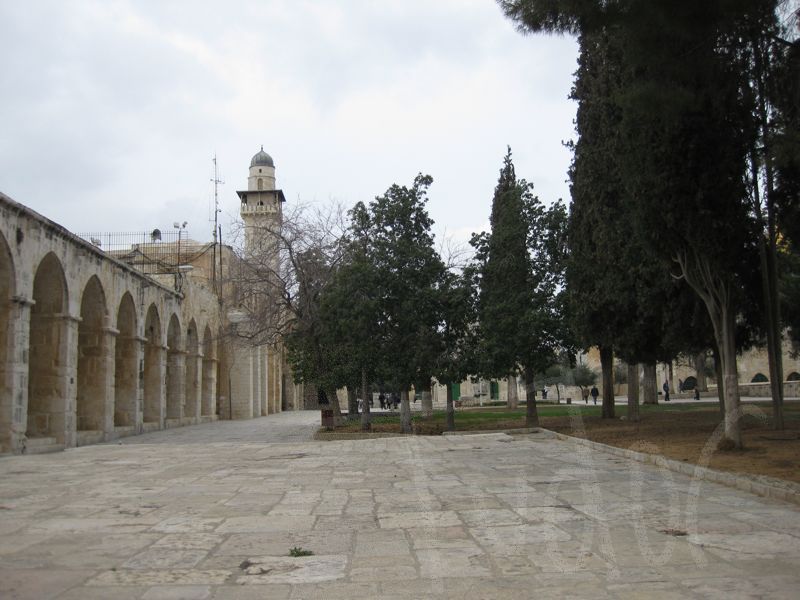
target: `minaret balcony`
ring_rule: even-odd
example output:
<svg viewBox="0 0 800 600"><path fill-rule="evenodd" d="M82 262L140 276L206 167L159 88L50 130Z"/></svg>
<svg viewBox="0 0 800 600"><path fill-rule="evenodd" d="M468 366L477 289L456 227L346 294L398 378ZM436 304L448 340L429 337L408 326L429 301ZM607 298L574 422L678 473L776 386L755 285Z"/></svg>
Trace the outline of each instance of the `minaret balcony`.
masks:
<svg viewBox="0 0 800 600"><path fill-rule="evenodd" d="M241 215L249 214L247 215L258 214L272 214L277 213L277 207L274 205L257 205L249 206L245 204L241 204Z"/></svg>

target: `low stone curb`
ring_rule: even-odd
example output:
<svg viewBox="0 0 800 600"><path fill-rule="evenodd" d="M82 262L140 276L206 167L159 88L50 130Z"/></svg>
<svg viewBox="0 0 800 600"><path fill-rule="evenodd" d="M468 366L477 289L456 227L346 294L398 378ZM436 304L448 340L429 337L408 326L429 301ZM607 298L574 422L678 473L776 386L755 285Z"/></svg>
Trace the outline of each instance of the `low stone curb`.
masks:
<svg viewBox="0 0 800 600"><path fill-rule="evenodd" d="M443 431L441 435L445 436L472 435L491 434L499 434L516 435L542 433L553 433L548 430L534 427L535 428L519 428L495 430L477 430L455 431Z"/></svg>
<svg viewBox="0 0 800 600"><path fill-rule="evenodd" d="M409 434L385 432L335 432L319 431L314 434L313 439L317 441L359 440L362 439L375 439L413 436L415 434Z"/></svg>
<svg viewBox="0 0 800 600"><path fill-rule="evenodd" d="M557 439L578 443L596 450L644 463L656 465L685 475L720 484L764 497L788 502L800 505L800 487L793 483L771 478L745 475L720 471L696 465L692 463L673 460L657 454L650 454L617 447L548 430L541 429L554 435Z"/></svg>

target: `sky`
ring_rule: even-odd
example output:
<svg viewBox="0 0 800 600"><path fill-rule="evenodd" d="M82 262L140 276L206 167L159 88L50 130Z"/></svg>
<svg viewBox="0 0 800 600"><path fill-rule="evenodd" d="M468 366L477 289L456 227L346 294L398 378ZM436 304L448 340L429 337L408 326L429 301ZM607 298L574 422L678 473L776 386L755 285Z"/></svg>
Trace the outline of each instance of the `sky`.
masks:
<svg viewBox="0 0 800 600"><path fill-rule="evenodd" d="M568 97L576 67L577 43L569 37L521 35L492 0L229 0L224 2L156 0L5 0L0 3L0 191L75 232L133 232L169 228L184 220L192 239L209 241L212 233L214 155L219 167L220 222L227 233L238 214L237 190L245 189L250 158L263 146L275 161L277 182L290 204L339 202L347 207L374 199L393 184L409 185L420 171L434 177L428 206L438 240L467 241L471 232L487 229L492 197L507 146L511 146L517 175L533 183L538 196L546 203L570 196L566 179L571 154L562 144L574 136L575 105Z"/></svg>

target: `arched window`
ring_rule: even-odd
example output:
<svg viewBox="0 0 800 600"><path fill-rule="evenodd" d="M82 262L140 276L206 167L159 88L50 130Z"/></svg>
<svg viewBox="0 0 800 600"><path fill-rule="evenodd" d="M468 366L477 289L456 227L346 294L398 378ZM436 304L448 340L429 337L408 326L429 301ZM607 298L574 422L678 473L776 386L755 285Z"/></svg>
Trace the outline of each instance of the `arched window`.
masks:
<svg viewBox="0 0 800 600"><path fill-rule="evenodd" d="M800 373L796 372L793 372L788 375L787 380L788 381L800 381Z"/></svg>
<svg viewBox="0 0 800 600"><path fill-rule="evenodd" d="M763 374L762 373L758 373L751 379L751 383L765 383L769 381L767 377Z"/></svg>
<svg viewBox="0 0 800 600"><path fill-rule="evenodd" d="M257 189L258 191L262 191L263 189L263 182L262 178L258 178L257 181Z"/></svg>
<svg viewBox="0 0 800 600"><path fill-rule="evenodd" d="M697 385L697 379L693 376L688 376L683 383L683 390L688 391L693 390Z"/></svg>

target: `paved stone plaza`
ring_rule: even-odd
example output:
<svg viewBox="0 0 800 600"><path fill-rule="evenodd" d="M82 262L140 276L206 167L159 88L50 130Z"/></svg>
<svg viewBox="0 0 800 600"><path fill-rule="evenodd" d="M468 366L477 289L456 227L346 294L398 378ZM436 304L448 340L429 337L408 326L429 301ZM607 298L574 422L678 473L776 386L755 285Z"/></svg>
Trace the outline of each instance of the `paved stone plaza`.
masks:
<svg viewBox="0 0 800 600"><path fill-rule="evenodd" d="M250 421L218 423L158 432L117 444L89 446L47 455L0 458L0 599L94 599L431 598L796 598L800 589L800 511L797 507L667 472L537 434L509 436L498 434L328 442L308 442L319 413L286 413ZM288 557L293 547L314 551L313 557Z"/></svg>

